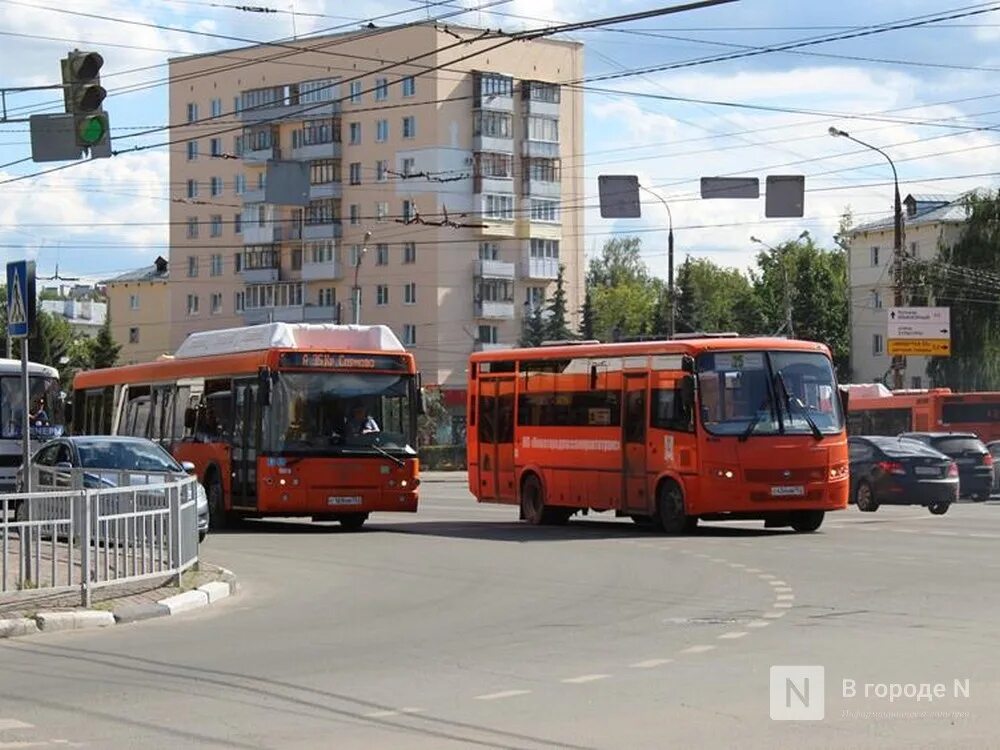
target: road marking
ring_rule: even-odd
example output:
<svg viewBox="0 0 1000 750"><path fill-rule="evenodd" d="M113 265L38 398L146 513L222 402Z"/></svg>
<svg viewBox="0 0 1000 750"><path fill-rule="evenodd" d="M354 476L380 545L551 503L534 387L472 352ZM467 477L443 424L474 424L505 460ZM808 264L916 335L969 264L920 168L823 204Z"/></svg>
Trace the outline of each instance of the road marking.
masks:
<svg viewBox="0 0 1000 750"><path fill-rule="evenodd" d="M763 614L762 617L769 619L777 619L785 616L788 612L782 611L774 612L776 611L772 611Z"/></svg>
<svg viewBox="0 0 1000 750"><path fill-rule="evenodd" d="M486 701L503 699L523 695L529 694L531 690L508 690L488 694L478 695L473 699Z"/></svg>
<svg viewBox="0 0 1000 750"><path fill-rule="evenodd" d="M912 534L922 533L916 530L897 528L895 528L890 530L895 533Z"/></svg>
<svg viewBox="0 0 1000 750"><path fill-rule="evenodd" d="M777 587L773 589L774 593L790 593L794 590L790 587L784 586L786 587Z"/></svg>
<svg viewBox="0 0 1000 750"><path fill-rule="evenodd" d="M788 601L779 601L772 604L776 608L791 608L793 605L793 603Z"/></svg>
<svg viewBox="0 0 1000 750"><path fill-rule="evenodd" d="M719 639L730 640L734 640L748 635L748 632L744 631L733 631L731 632L725 633L719 636Z"/></svg>
<svg viewBox="0 0 1000 750"><path fill-rule="evenodd" d="M634 663L630 665L630 668L641 669L646 669L653 668L673 662L675 660L668 658L662 658L660 659L650 659Z"/></svg>
<svg viewBox="0 0 1000 750"><path fill-rule="evenodd" d="M760 574L758 577L764 580L768 580L776 578L777 577L771 574Z"/></svg>
<svg viewBox="0 0 1000 750"><path fill-rule="evenodd" d="M794 594L787 593L785 594L781 594L777 595L776 600L779 601L791 601L795 599Z"/></svg>
<svg viewBox="0 0 1000 750"><path fill-rule="evenodd" d="M580 684L603 680L612 676L608 674L589 674L576 677L562 679L561 682L567 684Z"/></svg>
<svg viewBox="0 0 1000 750"><path fill-rule="evenodd" d="M30 729L34 728L34 725L14 719L10 719L0 718L0 731L19 729Z"/></svg>
<svg viewBox="0 0 1000 750"><path fill-rule="evenodd" d="M690 654L703 653L712 650L717 647L713 645L695 645L687 648L681 651L680 653L685 654Z"/></svg>
<svg viewBox="0 0 1000 750"><path fill-rule="evenodd" d="M709 558L710 561L716 563L724 563L727 561L725 560L720 558L716 558L712 557L713 558Z"/></svg>
<svg viewBox="0 0 1000 750"><path fill-rule="evenodd" d="M755 620L747 623L747 627L754 628L761 628L769 626L771 623L766 621L760 620Z"/></svg>
<svg viewBox="0 0 1000 750"><path fill-rule="evenodd" d="M787 586L787 583L783 581L779 580L771 580L770 585L777 587L783 587Z"/></svg>
<svg viewBox="0 0 1000 750"><path fill-rule="evenodd" d="M751 573L760 573L761 571L760 569L754 568L746 568L746 572Z"/></svg>
<svg viewBox="0 0 1000 750"><path fill-rule="evenodd" d="M746 568L746 564L736 563L729 563L729 567L736 569L745 568Z"/></svg>

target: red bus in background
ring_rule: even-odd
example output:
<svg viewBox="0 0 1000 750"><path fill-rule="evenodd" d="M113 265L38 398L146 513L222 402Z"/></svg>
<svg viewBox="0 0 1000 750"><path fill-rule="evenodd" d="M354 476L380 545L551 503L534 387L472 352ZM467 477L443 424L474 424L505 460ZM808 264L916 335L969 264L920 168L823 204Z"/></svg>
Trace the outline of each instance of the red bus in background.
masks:
<svg viewBox="0 0 1000 750"><path fill-rule="evenodd" d="M150 363L77 373L74 382L74 431L78 434L117 434L147 437L162 442L178 460L193 462L209 497L211 526L218 528L233 516L310 516L315 520L336 520L349 529L360 528L372 511L417 511L418 461L414 448L417 416L421 401L415 361L388 327L278 323L191 334L173 356ZM362 414L372 430L346 429L352 414Z"/></svg>
<svg viewBox="0 0 1000 750"><path fill-rule="evenodd" d="M953 393L949 388L891 391L880 384L858 384L845 386L849 393L848 429L850 434L895 436L907 431L973 432L985 443L1000 439L1000 392Z"/></svg>
<svg viewBox="0 0 1000 750"><path fill-rule="evenodd" d="M468 438L469 488L480 502L519 504L522 518L531 523L563 523L577 511L608 511L676 533L694 528L699 519L764 519L767 525L812 532L821 525L825 512L848 506L848 456L842 404L829 351L823 344L775 338L742 338L725 336L608 344L588 343L474 353L469 362Z"/></svg>

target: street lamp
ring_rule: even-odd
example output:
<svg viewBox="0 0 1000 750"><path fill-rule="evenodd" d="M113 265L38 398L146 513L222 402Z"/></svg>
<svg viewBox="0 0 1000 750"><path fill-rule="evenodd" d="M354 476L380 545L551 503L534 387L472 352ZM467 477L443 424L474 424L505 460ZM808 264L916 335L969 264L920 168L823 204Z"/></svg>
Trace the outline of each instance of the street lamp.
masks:
<svg viewBox="0 0 1000 750"><path fill-rule="evenodd" d="M669 335L672 339L676 333L675 314L676 306L675 302L674 283L674 241L672 221L672 215L668 204L663 198L653 191L639 184L640 188L659 200L666 210L668 215L668 300L669 308L668 315Z"/></svg>
<svg viewBox="0 0 1000 750"><path fill-rule="evenodd" d="M903 218L897 170L893 161L886 152L879 148L852 136L847 132L831 126L828 130L829 134L834 137L843 137L880 154L888 161L892 169L894 181L894 304L898 308L903 305L902 284L902 240ZM894 389L901 389L903 385L903 371L905 367L905 361L902 357L894 356L892 362Z"/></svg>
<svg viewBox="0 0 1000 750"><path fill-rule="evenodd" d="M352 288L353 323L360 326L361 306L361 290L358 281L358 277L362 260L367 251L367 246L373 234L369 231L364 234L364 242L360 250L356 256L354 266L354 284Z"/></svg>
<svg viewBox="0 0 1000 750"><path fill-rule="evenodd" d="M794 334L790 288L786 263L785 258L786 251L780 251L767 243L754 236L750 237L751 242L762 245L770 250L781 267L783 279L783 286L785 313L785 322L783 327L786 331L787 336L794 339ZM800 233L797 242L806 239L809 235L808 229Z"/></svg>

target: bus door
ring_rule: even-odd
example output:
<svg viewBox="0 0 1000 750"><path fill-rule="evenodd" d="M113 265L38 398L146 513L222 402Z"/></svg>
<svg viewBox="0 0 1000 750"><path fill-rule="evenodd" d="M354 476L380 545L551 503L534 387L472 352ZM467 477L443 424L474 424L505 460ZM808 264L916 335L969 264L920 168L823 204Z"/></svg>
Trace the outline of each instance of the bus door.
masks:
<svg viewBox="0 0 1000 750"><path fill-rule="evenodd" d="M234 381L235 401L232 446L232 479L231 502L233 507L257 508L257 460L260 432L260 412L258 400L258 381Z"/></svg>
<svg viewBox="0 0 1000 750"><path fill-rule="evenodd" d="M515 499L516 493L514 482L514 378L481 378L479 382L478 425L478 493L481 499Z"/></svg>
<svg viewBox="0 0 1000 750"><path fill-rule="evenodd" d="M622 421L623 441L623 499L622 510L638 514L647 514L651 512L651 504L647 494L647 448L646 441L649 410L647 400L648 373L626 374L623 387L623 417Z"/></svg>

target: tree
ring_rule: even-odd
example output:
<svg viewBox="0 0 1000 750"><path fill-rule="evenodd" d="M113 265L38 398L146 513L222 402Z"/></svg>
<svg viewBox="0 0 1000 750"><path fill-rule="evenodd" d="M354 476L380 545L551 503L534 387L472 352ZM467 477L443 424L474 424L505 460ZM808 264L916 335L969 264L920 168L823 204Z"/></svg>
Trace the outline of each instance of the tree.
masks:
<svg viewBox="0 0 1000 750"><path fill-rule="evenodd" d="M555 290L546 308L547 318L544 322L544 338L551 341L560 341L572 339L573 335L567 323L567 297L564 286L565 282L564 275L565 267L560 265L556 282Z"/></svg>
<svg viewBox="0 0 1000 750"><path fill-rule="evenodd" d="M594 329L595 320L591 291L589 285L585 290L584 302L581 310L579 334L580 338L584 340L593 340L595 336Z"/></svg>
<svg viewBox="0 0 1000 750"><path fill-rule="evenodd" d="M101 369L116 366L122 346L115 341L111 333L110 322L110 316L107 316L92 345L90 355L92 369Z"/></svg>
<svg viewBox="0 0 1000 750"><path fill-rule="evenodd" d="M522 332L519 345L523 347L536 347L541 345L545 339L545 324L542 314L542 306L538 304L532 306L530 313L525 316L522 322Z"/></svg>
<svg viewBox="0 0 1000 750"><path fill-rule="evenodd" d="M738 269L721 267L707 259L693 259L687 256L679 270L677 281L677 330L682 332L699 331L711 332L734 331L744 334L758 333L760 326L759 317L751 283L745 274Z"/></svg>
<svg viewBox="0 0 1000 750"><path fill-rule="evenodd" d="M594 338L606 341L613 338L637 336L647 328L652 319L657 300L657 285L651 280L646 266L641 257L641 240L635 237L610 239L605 243L599 256L590 260L587 276L587 287L592 321L589 325Z"/></svg>
<svg viewBox="0 0 1000 750"><path fill-rule="evenodd" d="M423 401L424 413L418 416L417 425L417 446L437 445L438 437L446 426L451 423L451 415L444 403L443 394L440 388L429 388L424 391Z"/></svg>
<svg viewBox="0 0 1000 750"><path fill-rule="evenodd" d="M949 387L957 391L992 390L1000 389L1000 249L1000 192L989 192L968 195L965 204L968 217L958 241L951 247L940 247L937 261L923 264L924 278L930 289L929 295L937 305L950 307L951 357L932 357L927 371L934 385Z"/></svg>

